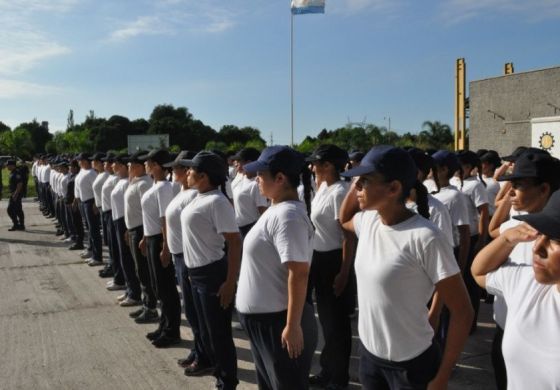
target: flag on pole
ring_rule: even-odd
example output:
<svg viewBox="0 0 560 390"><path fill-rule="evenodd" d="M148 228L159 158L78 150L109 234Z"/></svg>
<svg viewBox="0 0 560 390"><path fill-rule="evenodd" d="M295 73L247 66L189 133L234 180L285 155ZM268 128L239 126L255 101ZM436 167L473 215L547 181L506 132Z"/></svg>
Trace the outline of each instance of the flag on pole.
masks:
<svg viewBox="0 0 560 390"><path fill-rule="evenodd" d="M325 13L325 0L291 0L291 10L292 14L299 14L320 13Z"/></svg>

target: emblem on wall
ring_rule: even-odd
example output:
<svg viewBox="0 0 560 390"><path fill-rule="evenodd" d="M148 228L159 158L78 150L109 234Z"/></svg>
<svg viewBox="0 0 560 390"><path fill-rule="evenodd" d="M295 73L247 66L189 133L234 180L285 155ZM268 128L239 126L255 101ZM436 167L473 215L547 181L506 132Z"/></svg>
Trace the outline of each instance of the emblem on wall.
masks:
<svg viewBox="0 0 560 390"><path fill-rule="evenodd" d="M553 135L551 133L547 132L543 132L540 137L539 140L539 144L541 148L547 151L549 151L553 148L555 143L555 139Z"/></svg>

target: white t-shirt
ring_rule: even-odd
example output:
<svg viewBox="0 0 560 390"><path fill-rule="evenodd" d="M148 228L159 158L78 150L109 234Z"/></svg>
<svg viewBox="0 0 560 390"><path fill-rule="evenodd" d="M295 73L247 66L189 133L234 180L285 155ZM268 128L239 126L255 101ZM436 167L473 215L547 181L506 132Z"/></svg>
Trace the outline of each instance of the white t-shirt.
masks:
<svg viewBox="0 0 560 390"><path fill-rule="evenodd" d="M92 185L93 192L94 194L95 204L98 209L102 209L102 189L103 185L110 175L109 173L104 171L104 172L97 174L97 175Z"/></svg>
<svg viewBox="0 0 560 390"><path fill-rule="evenodd" d="M179 254L183 252L182 239L181 218L180 220L181 212L185 206L197 196L198 191L194 189L187 189L178 193L170 202L165 212L167 232L166 238L169 251L173 254Z"/></svg>
<svg viewBox="0 0 560 390"><path fill-rule="evenodd" d="M97 172L92 168L87 170L81 169L78 175L75 180L75 196L79 198L83 202L90 200L94 198L93 185L94 180L97 176Z"/></svg>
<svg viewBox="0 0 560 390"><path fill-rule="evenodd" d="M255 178L250 179L243 175L234 186L232 181L232 187L236 220L237 223L240 227L248 225L255 222L260 216L258 207L268 207L268 200L260 193L257 182Z"/></svg>
<svg viewBox="0 0 560 390"><path fill-rule="evenodd" d="M438 200L446 206L449 212L451 218L453 237L453 246L457 248L460 244L460 236L458 226L470 226L470 221L468 212L467 201L464 195L454 186L451 185L446 187L441 188L439 192L433 195Z"/></svg>
<svg viewBox="0 0 560 390"><path fill-rule="evenodd" d="M105 212L110 211L112 207L111 204L111 193L115 186L119 180L119 177L114 174L109 176L105 182L102 187L101 206L102 211Z"/></svg>
<svg viewBox="0 0 560 390"><path fill-rule="evenodd" d="M236 299L236 306L238 311L245 314L258 313L273 313L286 310L288 306L288 269L285 263L290 261L310 263L312 255L313 226L308 218L305 205L299 201L284 201L269 207L246 236L244 241L241 268Z"/></svg>
<svg viewBox="0 0 560 390"><path fill-rule="evenodd" d="M114 221L124 217L125 213L125 203L124 196L129 184L128 178L119 178L114 188L111 192L110 197L111 204L112 218Z"/></svg>
<svg viewBox="0 0 560 390"><path fill-rule="evenodd" d="M392 226L384 225L376 211L364 211L356 214L353 219L354 228L359 238L355 262L359 309L359 319L358 328L360 339L369 352L380 358L397 362L411 359L421 354L431 345L434 333L429 323L427 304L433 293L435 284L460 272L450 244L442 233L429 221L419 215L415 215L400 223Z"/></svg>
<svg viewBox="0 0 560 390"><path fill-rule="evenodd" d="M222 233L231 233L238 232L238 227L235 221L235 213L233 207L229 201L220 190L217 189L203 193L199 193L181 212L181 222L183 254L187 268L194 268L204 266L216 261L221 260L224 256L224 246L225 240Z"/></svg>
<svg viewBox="0 0 560 390"><path fill-rule="evenodd" d="M423 183L425 187L426 187L429 194L436 192L437 192L437 186L434 180L430 178L431 179L425 179Z"/></svg>
<svg viewBox="0 0 560 390"><path fill-rule="evenodd" d="M68 188L68 182L71 176L71 174L69 173L65 175L64 175L60 182L60 190L61 188L60 196L65 197L67 196Z"/></svg>
<svg viewBox="0 0 560 390"><path fill-rule="evenodd" d="M432 195L428 194L429 219L435 226L439 228L446 238L451 246L454 246L454 243L451 218L448 210L446 206ZM413 211L418 212L418 205L414 202L407 202L407 207Z"/></svg>
<svg viewBox="0 0 560 390"><path fill-rule="evenodd" d="M463 185L460 191L467 197L467 207L469 215L469 223L471 236L479 234L478 226L479 220L479 216L478 207L488 203L488 196L484 185L475 177L471 176L463 181ZM449 181L459 189L461 184L458 178L455 177Z"/></svg>
<svg viewBox="0 0 560 390"><path fill-rule="evenodd" d="M125 201L125 222L128 230L141 226L143 223L142 216L141 199L143 195L148 189L152 187L153 183L152 179L148 175L145 175L131 179L125 193L124 199Z"/></svg>
<svg viewBox="0 0 560 390"><path fill-rule="evenodd" d="M508 306L507 326L505 327L502 348L508 379L508 390L545 389L560 389L560 292L555 284L551 285L539 284L534 277L534 272L531 266L524 265L507 264L486 275L486 287L489 293L503 296Z"/></svg>
<svg viewBox="0 0 560 390"><path fill-rule="evenodd" d="M489 177L483 176L483 178L486 184L486 190L488 198L489 210L489 215L492 216L496 210L495 201L497 195L500 190L500 185L493 177Z"/></svg>
<svg viewBox="0 0 560 390"><path fill-rule="evenodd" d="M329 186L324 181L320 186L311 203L311 210L310 217L316 230L312 249L324 252L342 248L343 236L342 229L339 222L339 210L351 183L340 180Z"/></svg>
<svg viewBox="0 0 560 390"><path fill-rule="evenodd" d="M162 218L165 217L165 211L174 196L172 183L166 180L162 180L157 182L143 194L141 199L142 215L142 219L144 232L144 236L154 236L162 233Z"/></svg>
<svg viewBox="0 0 560 390"><path fill-rule="evenodd" d="M517 244L510 254L508 262L515 264L519 264L532 265L532 259L533 255L532 250L535 241L530 242L525 242ZM503 329L505 328L507 313L507 305L501 296L497 295L494 300L493 306L494 310L494 321ZM499 229L501 234L506 230L515 227L523 222L512 218L502 224ZM526 212L522 212L520 213L527 214Z"/></svg>

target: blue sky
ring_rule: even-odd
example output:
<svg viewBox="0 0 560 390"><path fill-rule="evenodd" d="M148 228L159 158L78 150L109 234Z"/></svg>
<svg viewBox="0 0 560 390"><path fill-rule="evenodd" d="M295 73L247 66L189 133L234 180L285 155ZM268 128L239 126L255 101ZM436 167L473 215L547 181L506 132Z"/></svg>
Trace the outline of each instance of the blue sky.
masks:
<svg viewBox="0 0 560 390"><path fill-rule="evenodd" d="M224 124L258 127L266 141L272 132L275 143L290 143L290 0L119 0L0 0L0 120L11 126L34 119L50 121L51 131L64 130L69 109L74 109L76 122L81 122L92 108L98 116L124 115L131 119L148 118L154 106L163 103L187 107L194 116L218 130ZM502 75L504 63L512 61L517 72L560 65L560 0L456 0L434 1L395 0L327 0L326 15L296 15L294 56L295 78L295 142L301 142L306 135L315 135L323 128L332 129L344 126L349 120L387 126L387 118L391 117L391 127L398 132L418 131L425 120L438 120L451 125L453 121L454 65L456 58L465 57L467 64L467 81Z"/></svg>

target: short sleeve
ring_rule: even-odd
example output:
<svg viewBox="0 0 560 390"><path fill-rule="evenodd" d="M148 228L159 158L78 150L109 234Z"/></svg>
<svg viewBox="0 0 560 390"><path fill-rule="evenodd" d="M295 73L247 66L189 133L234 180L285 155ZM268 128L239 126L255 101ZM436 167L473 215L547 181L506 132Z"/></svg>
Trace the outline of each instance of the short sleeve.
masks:
<svg viewBox="0 0 560 390"><path fill-rule="evenodd" d="M485 188L482 183L478 182L474 187L471 196L474 203L477 208L485 204L488 204L488 197L487 192Z"/></svg>
<svg viewBox="0 0 560 390"><path fill-rule="evenodd" d="M269 206L268 201L268 199L261 194L260 191L256 182L255 181L252 185L251 191L254 202L256 207L267 207Z"/></svg>
<svg viewBox="0 0 560 390"><path fill-rule="evenodd" d="M158 203L159 213L160 218L165 217L165 212L169 204L174 197L173 189L172 186L167 186L169 187L162 186L158 192L157 195L158 199Z"/></svg>
<svg viewBox="0 0 560 390"><path fill-rule="evenodd" d="M513 263L509 261L505 263L502 266L486 275L486 290L493 295L498 295L504 297L507 301L511 296L513 292L519 289L523 270L530 266L524 264L522 265Z"/></svg>
<svg viewBox="0 0 560 390"><path fill-rule="evenodd" d="M363 211L355 214L353 218L353 224L355 233L358 238L359 238L361 229L361 227L364 215L364 213Z"/></svg>
<svg viewBox="0 0 560 390"><path fill-rule="evenodd" d="M341 190L336 191L332 198L332 205L334 213L334 220L339 220L339 216L340 208L344 199L346 195L346 191L343 190L343 189L339 189Z"/></svg>
<svg viewBox="0 0 560 390"><path fill-rule="evenodd" d="M239 231L235 218L235 212L233 207L225 197L226 196L221 196L215 200L212 205L212 216L214 225L218 234L229 233L234 233Z"/></svg>
<svg viewBox="0 0 560 390"><path fill-rule="evenodd" d="M450 277L460 272L451 246L444 237L443 233L438 231L435 237L430 240L424 247L420 254L421 256L420 260L423 268L431 281L435 284L442 280Z"/></svg>
<svg viewBox="0 0 560 390"><path fill-rule="evenodd" d="M282 264L289 261L302 262L309 262L312 248L312 240L309 233L309 225L302 217L292 214L288 214L278 218L276 227L272 233L272 239L280 257Z"/></svg>

